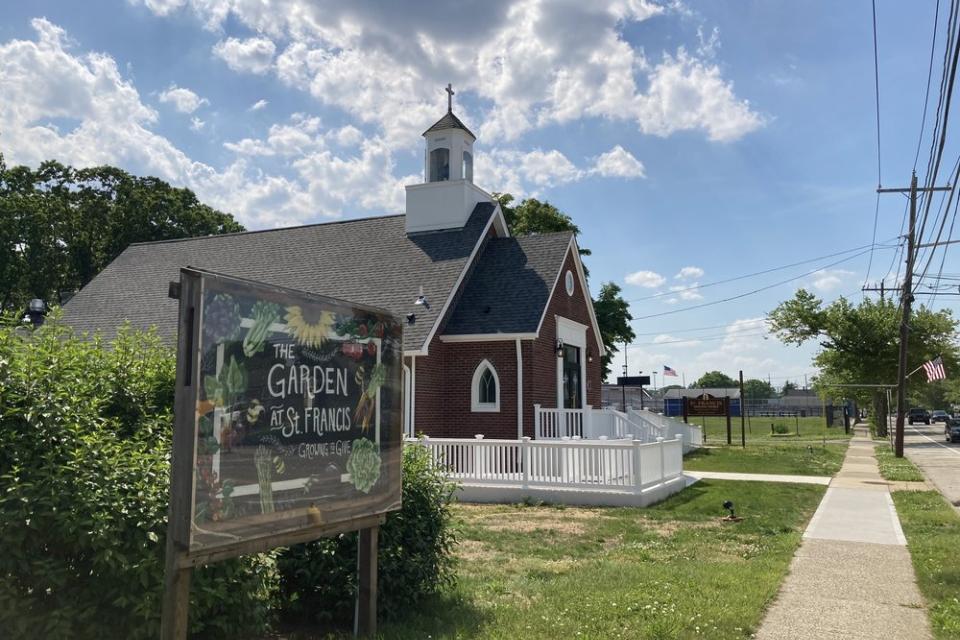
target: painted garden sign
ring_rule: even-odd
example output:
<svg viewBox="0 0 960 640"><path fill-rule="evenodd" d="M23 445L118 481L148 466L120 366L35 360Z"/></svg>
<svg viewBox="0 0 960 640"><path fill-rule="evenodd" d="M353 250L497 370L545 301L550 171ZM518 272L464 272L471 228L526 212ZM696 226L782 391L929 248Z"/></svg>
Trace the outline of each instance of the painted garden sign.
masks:
<svg viewBox="0 0 960 640"><path fill-rule="evenodd" d="M401 326L390 312L193 269L183 269L179 285L180 315L175 433L171 485L170 541L182 567L350 530L375 527L387 512L401 507L402 355Z"/></svg>

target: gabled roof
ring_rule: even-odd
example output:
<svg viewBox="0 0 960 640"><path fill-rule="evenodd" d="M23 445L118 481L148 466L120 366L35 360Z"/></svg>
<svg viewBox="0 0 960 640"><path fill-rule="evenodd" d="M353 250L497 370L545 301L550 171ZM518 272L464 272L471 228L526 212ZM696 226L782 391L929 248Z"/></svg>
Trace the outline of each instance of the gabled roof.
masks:
<svg viewBox="0 0 960 640"><path fill-rule="evenodd" d="M176 335L177 301L167 298L168 283L179 278L179 268L190 266L388 309L402 318L410 312L417 314L414 325L404 324L404 350L425 349L429 336L496 210L495 202L477 204L466 225L460 229L406 234L404 215L369 218L297 227L131 245L64 306L65 321L79 331L98 331L109 339L125 320L140 328L155 326L161 336L172 341ZM421 287L432 307L413 305Z"/></svg>
<svg viewBox="0 0 960 640"><path fill-rule="evenodd" d="M527 236L490 239L476 263L453 313L444 328L444 335L491 334L520 334L537 332L541 318L549 301L553 286L566 258L571 242L571 231Z"/></svg>
<svg viewBox="0 0 960 640"><path fill-rule="evenodd" d="M423 136L430 132L451 129L460 129L466 132L475 140L476 136L468 129L452 111L448 111L444 116L424 132Z"/></svg>

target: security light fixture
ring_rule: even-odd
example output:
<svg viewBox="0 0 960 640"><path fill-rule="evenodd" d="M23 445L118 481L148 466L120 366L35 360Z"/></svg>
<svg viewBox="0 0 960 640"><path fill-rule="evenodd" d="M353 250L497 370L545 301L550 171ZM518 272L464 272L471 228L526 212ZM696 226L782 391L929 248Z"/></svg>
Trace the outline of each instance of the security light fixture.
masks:
<svg viewBox="0 0 960 640"><path fill-rule="evenodd" d="M592 363L593 361L593 353L592 348L588 347L587 352L587 359L588 363Z"/></svg>
<svg viewBox="0 0 960 640"><path fill-rule="evenodd" d="M556 354L558 358L563 357L564 351L564 344L562 340L558 339L556 345Z"/></svg>
<svg viewBox="0 0 960 640"><path fill-rule="evenodd" d="M425 295L424 294L422 284L419 289L419 293L417 298L413 304L423 306L427 309L430 309L430 305Z"/></svg>
<svg viewBox="0 0 960 640"><path fill-rule="evenodd" d="M727 500L722 504L723 508L729 511L731 519L736 517L734 510L734 504L731 500Z"/></svg>
<svg viewBox="0 0 960 640"><path fill-rule="evenodd" d="M37 327L43 324L47 309L45 302L41 299L36 298L29 301L24 321L28 321Z"/></svg>
<svg viewBox="0 0 960 640"><path fill-rule="evenodd" d="M406 316L407 323L411 325L415 323L416 319L416 317L414 313L407 313Z"/></svg>

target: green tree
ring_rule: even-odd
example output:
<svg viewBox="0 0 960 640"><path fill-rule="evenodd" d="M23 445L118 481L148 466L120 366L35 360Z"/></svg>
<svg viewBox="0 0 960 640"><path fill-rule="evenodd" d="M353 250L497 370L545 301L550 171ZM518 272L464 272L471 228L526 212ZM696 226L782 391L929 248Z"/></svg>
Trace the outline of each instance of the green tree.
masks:
<svg viewBox="0 0 960 640"><path fill-rule="evenodd" d="M739 388L739 383L729 376L719 371L711 371L702 375L696 382L691 385L691 388Z"/></svg>
<svg viewBox="0 0 960 640"><path fill-rule="evenodd" d="M793 382L788 380L783 385L781 389L781 394L786 395L791 392L797 390L798 388L797 384Z"/></svg>
<svg viewBox="0 0 960 640"><path fill-rule="evenodd" d="M231 216L200 203L190 190L174 187L157 178L133 176L117 168L107 166L77 169L52 161L44 162L35 170L25 166L8 167L0 154L0 310L21 310L30 298L40 298L52 304L60 303L62 294L77 290L88 282L131 243L240 231L244 228Z"/></svg>
<svg viewBox="0 0 960 640"><path fill-rule="evenodd" d="M636 337L630 323L632 317L629 311L629 305L623 298L621 294L621 288L613 282L603 284L597 297L593 302L595 313L603 342L606 349L606 353L601 360L604 379L610 374L610 363L614 354L618 352L618 344L630 342Z"/></svg>
<svg viewBox="0 0 960 640"><path fill-rule="evenodd" d="M772 398L776 396L773 386L767 381L753 378L755 379L748 379L744 381L744 392L747 397L751 399L761 399Z"/></svg>
<svg viewBox="0 0 960 640"><path fill-rule="evenodd" d="M785 344L799 345L815 339L821 348L812 361L821 371L813 387L823 395L835 393L837 384L893 384L897 380L900 314L895 301L866 299L856 306L843 297L826 306L815 296L801 288L793 298L782 303L767 315L771 328ZM949 310L935 311L921 305L911 317L908 356L908 370L912 370L940 354L948 371L957 369L958 354L953 340L956 330L956 321ZM867 388L845 388L844 395L855 398L862 404L873 403L873 416L882 418L876 422L877 434L885 436L887 408L885 391ZM925 378L916 375L908 380L907 395L914 398L926 383Z"/></svg>

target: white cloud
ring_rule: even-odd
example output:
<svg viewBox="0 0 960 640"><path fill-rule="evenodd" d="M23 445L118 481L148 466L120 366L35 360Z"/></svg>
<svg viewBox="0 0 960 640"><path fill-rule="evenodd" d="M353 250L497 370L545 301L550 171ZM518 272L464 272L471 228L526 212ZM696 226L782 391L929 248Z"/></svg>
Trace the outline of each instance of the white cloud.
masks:
<svg viewBox="0 0 960 640"><path fill-rule="evenodd" d="M694 266L685 266L674 277L675 279L684 280L690 280L702 277L705 273L702 268Z"/></svg>
<svg viewBox="0 0 960 640"><path fill-rule="evenodd" d="M191 130L199 132L206 126L206 122L202 120L196 116L191 117L191 122L190 126Z"/></svg>
<svg viewBox="0 0 960 640"><path fill-rule="evenodd" d="M192 113L202 106L210 104L208 100L199 96L191 90L173 85L159 94L159 102L172 104L177 111L188 114Z"/></svg>
<svg viewBox="0 0 960 640"><path fill-rule="evenodd" d="M231 37L217 43L213 48L213 53L218 57L224 60L232 70L249 72L257 74L264 74L272 68L276 47L272 40L262 37L254 37L243 40Z"/></svg>
<svg viewBox="0 0 960 640"><path fill-rule="evenodd" d="M850 280L850 277L856 274L851 271L839 269L818 270L812 274L812 287L820 291L825 293L834 291Z"/></svg>
<svg viewBox="0 0 960 640"><path fill-rule="evenodd" d="M345 208L397 211L402 204L403 182L414 177L394 178L392 158L381 140L367 140L356 155L338 156L328 150L325 135L350 138L352 134L339 129L324 133L318 118L296 114L287 122L271 126L265 140L245 139L227 146L238 155L222 170L191 159L166 138L150 130L158 114L142 102L134 85L121 75L113 58L102 54L75 54L66 48L66 32L43 18L32 22L37 40L13 40L0 44L0 88L19 99L0 101L0 129L3 133L4 152L9 162L37 166L42 160L53 159L79 167L113 164L135 173L155 175L176 185L194 189L201 201L236 215L245 225L256 228L295 224L340 215ZM281 157L291 175L268 174L251 162L257 154ZM47 123L52 118L68 118L78 123L65 132ZM201 128L204 122L194 116L193 128Z"/></svg>
<svg viewBox="0 0 960 640"><path fill-rule="evenodd" d="M647 288L655 288L663 285L666 281L665 277L655 272L647 270L642 270L628 274L625 278L626 283Z"/></svg>
<svg viewBox="0 0 960 640"><path fill-rule="evenodd" d="M270 103L265 99L260 99L252 105L249 109L251 111L258 111L263 109Z"/></svg>
<svg viewBox="0 0 960 640"><path fill-rule="evenodd" d="M669 287L669 291L676 293L676 298L671 299L675 301L677 299L687 301L699 300L703 298L699 291L699 282L693 282L693 283L682 285L678 285Z"/></svg>
<svg viewBox="0 0 960 640"><path fill-rule="evenodd" d="M591 171L605 177L642 178L646 176L644 165L629 152L620 145L616 145L612 149L598 157Z"/></svg>
<svg viewBox="0 0 960 640"><path fill-rule="evenodd" d="M143 0L160 15L186 1L207 28L220 32L229 21L261 35L245 40L229 37L214 49L234 69L263 73L272 67L282 81L379 128L379 134L391 148L406 146L431 118L436 118L445 97L441 89L450 80L459 92L473 93L483 106L483 113L471 113L458 104L457 111L486 142L514 141L529 130L582 118L600 118L629 123L642 132L665 137L677 131L699 130L715 141L735 140L764 125L765 119L736 94L714 59L720 43L717 32L699 30L689 52L682 47L653 56L624 38L625 27L668 12L682 17L690 14L679 1L660 4L639 0L602 0L587 3L553 2L546 0L496 0L464 6L406 3L345 3L334 0L277 0L272 3L200 0ZM278 52L274 42L284 43Z"/></svg>

